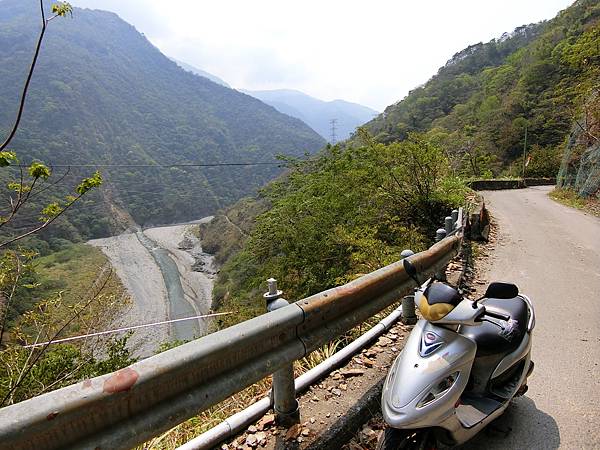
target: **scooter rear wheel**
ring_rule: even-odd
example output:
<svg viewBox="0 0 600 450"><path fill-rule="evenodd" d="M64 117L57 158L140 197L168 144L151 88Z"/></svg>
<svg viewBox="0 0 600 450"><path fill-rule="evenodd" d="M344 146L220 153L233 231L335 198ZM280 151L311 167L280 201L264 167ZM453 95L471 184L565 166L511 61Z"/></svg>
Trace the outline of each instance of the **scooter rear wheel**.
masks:
<svg viewBox="0 0 600 450"><path fill-rule="evenodd" d="M376 449L381 450L434 450L437 448L436 443L429 430L401 430L389 427L388 427L380 434Z"/></svg>

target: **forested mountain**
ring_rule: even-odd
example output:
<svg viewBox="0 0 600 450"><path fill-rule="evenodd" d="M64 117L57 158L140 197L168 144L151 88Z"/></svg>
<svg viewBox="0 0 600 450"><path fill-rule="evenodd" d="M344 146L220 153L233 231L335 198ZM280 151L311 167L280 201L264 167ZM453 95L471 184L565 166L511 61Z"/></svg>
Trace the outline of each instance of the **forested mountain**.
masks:
<svg viewBox="0 0 600 450"><path fill-rule="evenodd" d="M517 171L519 176L526 127L528 131L528 154L533 156L526 172L531 175L556 175L566 139L579 118L586 143L598 133L598 97L600 65L600 6L597 1L580 0L549 22L520 27L511 33L485 44L476 44L456 54L433 78L370 122L347 142L328 148L310 161L292 164L287 176L269 184L255 203L244 200L222 214L228 215L202 227L202 236L223 263L214 291L217 307L239 311L234 319L225 319L224 323L258 314L265 307L259 301L265 278L276 277L287 298L298 299L347 281L398 259L403 247L418 251L431 243L435 229L449 209L465 202L464 178ZM596 147L582 155L576 139L571 139L570 161L585 169L585 178L579 176L577 167L568 176L588 181L588 166ZM239 243L221 241L224 234L230 238L237 235ZM231 225L225 234L221 231L229 221L237 224Z"/></svg>
<svg viewBox="0 0 600 450"><path fill-rule="evenodd" d="M230 85L220 78L216 76L194 66L178 60L174 58L170 58L175 62L182 68L189 72L191 72L195 74L206 78L216 83L226 87L230 87Z"/></svg>
<svg viewBox="0 0 600 450"><path fill-rule="evenodd" d="M281 112L302 120L327 140L331 140L332 132L331 120L335 119L336 135L337 141L347 139L355 130L359 126L372 119L379 112L362 105L341 100L323 101L307 95L299 91L286 89L251 91L243 91L255 97L272 106Z"/></svg>
<svg viewBox="0 0 600 450"><path fill-rule="evenodd" d="M383 114L366 125L380 142L390 142L405 139L410 131L427 132L445 148L455 168L468 175L480 176L491 170L497 173L510 170L509 165L522 155L526 127L528 150L533 156L528 170L531 175L544 172L556 174L563 142L583 104L592 91L600 86L600 6L597 0L579 0L549 21L520 27L492 41L473 45L456 54L424 85L415 89L404 99L386 109Z"/></svg>
<svg viewBox="0 0 600 450"><path fill-rule="evenodd" d="M323 146L324 140L299 120L280 113L256 99L188 72L166 57L133 27L113 13L75 8L72 18L50 21L32 81L21 126L11 146L23 163L38 158L55 168L55 176L68 171L67 177L50 192L71 191L77 180L93 172L97 164L111 167L99 167L105 180L102 190L89 197L88 204L71 211L52 228L54 235L71 239L86 238L108 233L110 219L101 215L115 215L115 204L125 217L129 214L141 225L182 221L207 215L260 187L282 171L278 166L216 167L184 167L190 163L273 162L277 154L301 155L314 152ZM18 101L32 56L40 26L39 5L36 0L0 0L0 134L5 136L15 117ZM67 169L58 165L90 165ZM164 164L170 167L146 167Z"/></svg>

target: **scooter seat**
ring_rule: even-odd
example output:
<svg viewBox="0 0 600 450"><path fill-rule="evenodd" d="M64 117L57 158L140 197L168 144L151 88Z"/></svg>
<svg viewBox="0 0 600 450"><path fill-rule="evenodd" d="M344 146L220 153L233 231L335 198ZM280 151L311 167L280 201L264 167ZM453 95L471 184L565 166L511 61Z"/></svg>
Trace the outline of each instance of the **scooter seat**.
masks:
<svg viewBox="0 0 600 450"><path fill-rule="evenodd" d="M482 299L481 303L485 305L486 309L509 317L508 321L496 319L491 319L496 323L483 322L479 325L471 326L461 326L461 332L462 335L476 342L477 346L477 356L491 355L496 354L506 354L516 349L519 345L526 331L528 316L528 310L527 305L521 297L516 297L509 299L498 299L494 298Z"/></svg>

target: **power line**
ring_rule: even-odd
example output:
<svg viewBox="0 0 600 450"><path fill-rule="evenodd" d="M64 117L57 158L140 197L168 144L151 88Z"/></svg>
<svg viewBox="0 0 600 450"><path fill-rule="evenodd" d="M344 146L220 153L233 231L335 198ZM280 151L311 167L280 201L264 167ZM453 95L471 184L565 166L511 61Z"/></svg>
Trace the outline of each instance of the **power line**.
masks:
<svg viewBox="0 0 600 450"><path fill-rule="evenodd" d="M86 338L126 331L158 325L170 324L173 323L195 319L207 318L232 314L234 312L224 312L222 313L216 313L189 317L170 320L138 325L109 330L71 337L40 343L26 345L22 348L30 348L42 346L49 344L54 344Z"/></svg>
<svg viewBox="0 0 600 450"><path fill-rule="evenodd" d="M282 161L276 162L246 162L234 163L230 162L226 163L192 163L170 164L90 164L58 164L46 163L47 166L54 168L167 168L190 167L225 167L248 166L277 165L282 165L286 163ZM29 164L20 164L18 167L28 168L31 163Z"/></svg>

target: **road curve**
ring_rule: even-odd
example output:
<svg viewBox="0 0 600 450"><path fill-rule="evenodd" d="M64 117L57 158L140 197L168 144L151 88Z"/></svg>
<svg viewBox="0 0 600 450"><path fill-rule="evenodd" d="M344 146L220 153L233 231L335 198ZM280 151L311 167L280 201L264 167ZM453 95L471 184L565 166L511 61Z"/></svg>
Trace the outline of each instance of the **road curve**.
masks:
<svg viewBox="0 0 600 450"><path fill-rule="evenodd" d="M492 258L484 270L488 281L500 280L513 282L533 300L538 322L534 331L532 355L536 367L529 381L529 391L525 396L514 401L505 414L462 448L469 449L600 449L600 305L600 219L559 204L548 198L549 187L536 187L521 190L491 191L482 193L497 224L499 237Z"/></svg>

